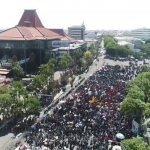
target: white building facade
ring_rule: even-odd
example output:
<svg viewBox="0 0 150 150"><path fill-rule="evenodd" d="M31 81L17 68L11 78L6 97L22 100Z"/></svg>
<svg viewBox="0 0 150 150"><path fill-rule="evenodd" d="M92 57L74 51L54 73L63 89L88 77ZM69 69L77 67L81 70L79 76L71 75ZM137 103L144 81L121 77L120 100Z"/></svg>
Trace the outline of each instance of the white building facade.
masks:
<svg viewBox="0 0 150 150"><path fill-rule="evenodd" d="M132 30L131 33L131 37L137 38L143 40L145 40L150 39L150 28L140 28L138 29Z"/></svg>

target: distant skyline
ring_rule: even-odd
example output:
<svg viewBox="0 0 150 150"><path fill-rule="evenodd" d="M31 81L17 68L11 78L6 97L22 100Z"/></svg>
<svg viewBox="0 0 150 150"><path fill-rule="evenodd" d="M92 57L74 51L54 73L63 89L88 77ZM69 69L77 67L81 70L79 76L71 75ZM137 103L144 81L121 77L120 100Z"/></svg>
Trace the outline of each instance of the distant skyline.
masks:
<svg viewBox="0 0 150 150"><path fill-rule="evenodd" d="M0 0L0 29L5 29L13 27L17 25L25 9L36 9L37 12L43 24L47 28L59 28L68 29L69 26L76 25L80 25L84 22L87 30L129 30L146 27L146 28L150 28L150 0L129 0L131 1L125 0Z"/></svg>

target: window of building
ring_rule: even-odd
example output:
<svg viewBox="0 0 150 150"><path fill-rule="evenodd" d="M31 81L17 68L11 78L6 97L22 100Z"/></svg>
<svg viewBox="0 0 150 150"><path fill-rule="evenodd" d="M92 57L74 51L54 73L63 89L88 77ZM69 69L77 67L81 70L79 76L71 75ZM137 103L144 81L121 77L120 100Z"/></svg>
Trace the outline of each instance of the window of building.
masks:
<svg viewBox="0 0 150 150"><path fill-rule="evenodd" d="M22 48L22 44L18 43L16 43L15 45L14 43L14 48Z"/></svg>
<svg viewBox="0 0 150 150"><path fill-rule="evenodd" d="M39 44L37 43L34 45L37 47L39 47Z"/></svg>

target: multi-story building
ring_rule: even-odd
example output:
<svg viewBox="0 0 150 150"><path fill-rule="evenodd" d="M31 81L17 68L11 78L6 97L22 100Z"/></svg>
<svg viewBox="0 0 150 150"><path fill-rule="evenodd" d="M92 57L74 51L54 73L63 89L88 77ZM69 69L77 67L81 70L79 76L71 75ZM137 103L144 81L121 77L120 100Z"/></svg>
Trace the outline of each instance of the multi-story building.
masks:
<svg viewBox="0 0 150 150"><path fill-rule="evenodd" d="M84 40L85 32L85 28L86 30L84 23L80 26L72 26L68 28L68 35L73 38L79 40Z"/></svg>
<svg viewBox="0 0 150 150"><path fill-rule="evenodd" d="M145 40L150 39L150 28L141 28L133 30L132 29L130 36L131 34L131 37L137 38L143 40Z"/></svg>
<svg viewBox="0 0 150 150"><path fill-rule="evenodd" d="M25 10L17 26L11 28L3 31L0 34L0 52L1 66L6 67L8 66L11 67L12 61L12 57L13 55L17 56L18 61L22 63L26 63L27 62L22 60L28 60L26 61L30 60L28 59L31 53L34 53L37 64L39 64L43 61L46 50L51 49L52 47L52 41L57 40L61 40L62 36L44 27L41 21L36 12L36 10Z"/></svg>

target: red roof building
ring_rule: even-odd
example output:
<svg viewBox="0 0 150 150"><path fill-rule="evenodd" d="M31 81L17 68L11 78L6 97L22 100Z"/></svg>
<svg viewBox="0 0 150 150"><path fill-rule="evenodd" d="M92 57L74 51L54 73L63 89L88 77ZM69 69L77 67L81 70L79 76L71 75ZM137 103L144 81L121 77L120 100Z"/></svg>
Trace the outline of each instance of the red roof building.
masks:
<svg viewBox="0 0 150 150"><path fill-rule="evenodd" d="M17 26L11 28L0 32L0 59L3 60L3 58L10 58L9 59L14 55L15 55L20 59L28 58L32 52L35 54L36 60L40 62L41 63L45 56L45 51L52 48L52 41L55 40L60 40L65 37L58 33L44 27L36 11L37 10L24 10L24 12ZM7 61L8 60L5 60L5 65ZM24 52L24 50L26 52L26 56Z"/></svg>
<svg viewBox="0 0 150 150"><path fill-rule="evenodd" d="M55 32L52 31L44 27L36 12L36 10L25 10L17 26L14 27L3 31L3 32L0 33L0 40L20 41L27 40L49 40L60 39L63 37L61 36Z"/></svg>

